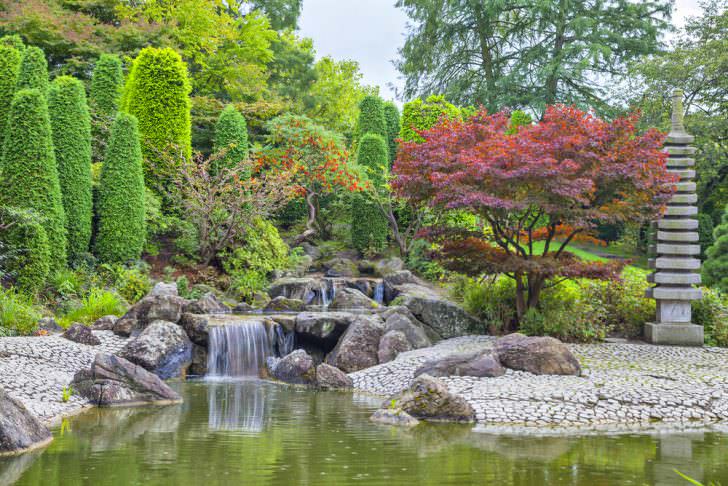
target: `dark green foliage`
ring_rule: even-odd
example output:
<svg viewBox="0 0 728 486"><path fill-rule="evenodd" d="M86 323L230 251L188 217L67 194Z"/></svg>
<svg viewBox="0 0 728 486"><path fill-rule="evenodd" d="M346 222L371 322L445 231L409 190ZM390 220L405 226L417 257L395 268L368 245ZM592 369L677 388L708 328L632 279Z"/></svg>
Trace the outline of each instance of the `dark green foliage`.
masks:
<svg viewBox="0 0 728 486"><path fill-rule="evenodd" d="M22 57L18 50L10 46L0 45L0 147L4 141L5 130L7 121L7 117L9 112L16 86Z"/></svg>
<svg viewBox="0 0 728 486"><path fill-rule="evenodd" d="M721 222L715 229L713 234L714 242L706 251L707 258L703 265L702 277L705 285L717 288L723 292L728 294L728 205Z"/></svg>
<svg viewBox="0 0 728 486"><path fill-rule="evenodd" d="M19 289L29 293L34 293L41 290L49 273L50 259L50 250L44 223L33 211L21 210L7 206L0 206L0 248L8 258L1 261L3 268L1 273L7 273Z"/></svg>
<svg viewBox="0 0 728 486"><path fill-rule="evenodd" d="M111 137L101 173L97 210L98 224L95 242L95 254L102 261L108 263L122 263L138 259L141 255L145 240L145 191L142 164L142 153L140 145L137 120L131 115L120 112L112 126Z"/></svg>
<svg viewBox="0 0 728 486"><path fill-rule="evenodd" d="M387 125L384 110L384 105L382 101L378 96L372 95L366 95L360 104L360 112L356 129L356 140L368 133L372 133L382 136L386 141L388 134Z"/></svg>
<svg viewBox="0 0 728 486"><path fill-rule="evenodd" d="M66 234L64 213L46 100L38 89L20 91L15 94L9 116L7 135L3 149L3 176L0 180L0 205L6 205L24 209L34 210L43 221L50 247L50 269L52 273L66 265Z"/></svg>
<svg viewBox="0 0 728 486"><path fill-rule="evenodd" d="M47 95L49 86L48 67L44 52L40 48L33 46L29 46L24 50L19 74L16 87L16 90L25 89L38 89L44 96Z"/></svg>
<svg viewBox="0 0 728 486"><path fill-rule="evenodd" d="M712 215L700 212L698 216L699 227L698 231L699 235L699 242L701 249L701 259L705 260L707 250L713 243L714 222L713 222Z"/></svg>
<svg viewBox="0 0 728 486"><path fill-rule="evenodd" d="M215 152L226 150L225 156L216 163L225 167L234 167L240 162L247 159L248 155L248 136L245 118L233 105L228 105L221 113L215 128L214 149Z"/></svg>
<svg viewBox="0 0 728 486"><path fill-rule="evenodd" d="M88 250L91 237L92 205L91 142L91 124L84 86L81 81L69 76L62 76L53 80L49 91L48 102L58 174L66 220L68 258L71 263L77 262Z"/></svg>
<svg viewBox="0 0 728 486"><path fill-rule="evenodd" d="M424 101L418 98L405 104L403 110L400 137L403 141L412 141L421 142L425 140L416 132L426 130L433 127L443 117L453 119L461 117L461 112L457 107L446 101L443 95L431 95Z"/></svg>
<svg viewBox="0 0 728 486"><path fill-rule="evenodd" d="M386 247L388 232L388 223L376 202L371 200L364 194L353 194L352 199L352 219L351 234L353 246L362 253L379 252ZM357 162L362 170L366 172L368 180L378 189L384 184L384 174L389 162L387 144L382 136L367 132L360 140L357 155Z"/></svg>
<svg viewBox="0 0 728 486"><path fill-rule="evenodd" d="M14 48L22 54L26 47L21 37L15 33L11 35L7 35L0 38L0 45Z"/></svg>
<svg viewBox="0 0 728 486"><path fill-rule="evenodd" d="M94 161L102 161L105 150L108 141L109 131L118 110L124 81L121 61L119 57L114 55L103 54L97 62L92 75L89 94L89 106L92 118L92 133Z"/></svg>
<svg viewBox="0 0 728 486"><path fill-rule="evenodd" d="M179 55L170 48L160 49L149 47L142 50L134 62L123 92L121 109L137 118L145 165L145 181L160 194L166 194L173 190L171 180L175 171L171 161L180 157L191 158L190 84L188 80L186 66Z"/></svg>
<svg viewBox="0 0 728 486"><path fill-rule="evenodd" d="M400 114L396 105L392 102L386 102L384 105L384 111L387 128L387 138L389 154L390 168L396 156L398 145L396 141L399 137L400 127Z"/></svg>

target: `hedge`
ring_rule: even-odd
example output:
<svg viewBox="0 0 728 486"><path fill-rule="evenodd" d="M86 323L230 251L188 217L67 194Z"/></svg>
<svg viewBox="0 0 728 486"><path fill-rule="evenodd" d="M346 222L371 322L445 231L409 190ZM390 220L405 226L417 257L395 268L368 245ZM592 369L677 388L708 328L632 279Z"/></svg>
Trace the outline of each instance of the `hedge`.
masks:
<svg viewBox="0 0 728 486"><path fill-rule="evenodd" d="M455 106L450 103L441 95L431 95L424 101L418 98L405 104L403 108L400 137L404 141L410 141L421 142L425 140L416 132L432 128L443 116L452 119L462 118L461 111Z"/></svg>
<svg viewBox="0 0 728 486"><path fill-rule="evenodd" d="M42 289L49 273L50 263L50 249L46 232L44 228L44 221L33 211L19 209L7 206L0 206L0 247L7 258L2 258L3 268L3 273L7 272L14 282L16 287L25 292L35 293Z"/></svg>
<svg viewBox="0 0 728 486"><path fill-rule="evenodd" d="M120 111L112 127L110 140L105 159L102 166L98 191L97 218L97 230L94 253L102 261L108 263L123 263L140 258L144 246L146 230L145 215L145 190L141 148L137 119L133 116Z"/></svg>
<svg viewBox="0 0 728 486"><path fill-rule="evenodd" d="M91 235L92 211L91 139L91 124L84 86L82 82L70 76L61 76L52 82L49 92L48 101L55 154L64 210L66 216L67 246L69 262L76 262L88 252Z"/></svg>
<svg viewBox="0 0 728 486"><path fill-rule="evenodd" d="M111 125L119 108L124 81L121 59L117 56L108 54L102 54L96 64L92 76L89 93L89 106L92 117L92 127L93 155L94 161L101 161L104 155Z"/></svg>
<svg viewBox="0 0 728 486"><path fill-rule="evenodd" d="M214 151L218 152L222 150L226 150L224 157L217 162L216 166L233 167L243 160L247 159L248 155L248 133L245 119L241 113L232 105L228 105L221 113L215 126Z"/></svg>
<svg viewBox="0 0 728 486"><path fill-rule="evenodd" d="M373 133L381 136L386 140L388 136L387 124L385 118L384 105L382 101L378 96L372 95L367 95L362 100L359 106L360 112L356 129L356 140L361 139L366 133Z"/></svg>
<svg viewBox="0 0 728 486"><path fill-rule="evenodd" d="M18 50L22 54L26 47L22 39L19 35L15 34L7 35L0 38L0 45L16 48L14 49Z"/></svg>
<svg viewBox="0 0 728 486"><path fill-rule="evenodd" d="M19 51L11 46L0 45L0 148L4 142L7 119L14 94L21 63L22 57ZM2 156L0 152L0 167Z"/></svg>
<svg viewBox="0 0 728 486"><path fill-rule="evenodd" d="M388 232L388 222L376 203L368 199L365 194L354 194L352 198L351 210L352 214L351 236L353 246L362 253L379 252L386 247ZM368 133L360 139L357 155L357 163L367 173L369 181L377 188L381 188L384 183L383 168L388 166L389 161L387 144L382 136L372 133Z"/></svg>
<svg viewBox="0 0 728 486"><path fill-rule="evenodd" d="M33 46L28 46L23 52L21 65L16 87L16 90L27 89L37 89L46 97L49 88L48 67L44 52L40 48Z"/></svg>
<svg viewBox="0 0 728 486"><path fill-rule="evenodd" d="M400 114L396 105L392 102L386 102L384 105L384 111L387 128L387 139L389 155L389 162L390 168L394 161L397 153L398 145L396 140L399 138L400 126Z"/></svg>

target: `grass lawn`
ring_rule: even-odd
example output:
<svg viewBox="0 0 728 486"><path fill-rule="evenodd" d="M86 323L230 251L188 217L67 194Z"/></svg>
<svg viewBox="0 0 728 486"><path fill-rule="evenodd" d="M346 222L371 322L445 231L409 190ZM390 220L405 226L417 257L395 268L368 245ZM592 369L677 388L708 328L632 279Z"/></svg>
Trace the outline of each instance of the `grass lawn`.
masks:
<svg viewBox="0 0 728 486"><path fill-rule="evenodd" d="M623 251L617 248L611 247L605 247L583 243L569 244L566 250L572 253L581 259L587 261L594 261L605 262L611 259L627 259L632 260L632 266L640 268L647 268L647 260L645 256L631 255L627 254ZM544 242L539 241L534 243L534 252L541 253L544 247ZM558 241L555 246L552 242L551 249L558 248Z"/></svg>

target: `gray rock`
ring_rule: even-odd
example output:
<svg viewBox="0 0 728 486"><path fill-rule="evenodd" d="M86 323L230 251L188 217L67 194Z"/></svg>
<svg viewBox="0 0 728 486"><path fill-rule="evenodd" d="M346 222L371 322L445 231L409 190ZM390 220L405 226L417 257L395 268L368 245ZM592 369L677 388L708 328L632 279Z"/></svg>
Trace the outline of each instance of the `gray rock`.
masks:
<svg viewBox="0 0 728 486"><path fill-rule="evenodd" d="M399 271L403 270L404 266L404 262L400 258L396 257L391 258L379 260L374 263L375 270L378 275L385 277Z"/></svg>
<svg viewBox="0 0 728 486"><path fill-rule="evenodd" d="M209 321L208 316L196 314L186 313L182 315L179 324L184 330L191 341L196 344L204 347L208 347L209 331Z"/></svg>
<svg viewBox="0 0 728 486"><path fill-rule="evenodd" d="M426 374L435 377L462 376L485 377L497 377L505 374L505 369L498 360L490 351L485 352L481 352L462 354L455 354L426 362L419 368L415 372L415 376Z"/></svg>
<svg viewBox="0 0 728 486"><path fill-rule="evenodd" d="M299 245L303 250L304 254L310 256L313 261L317 260L321 257L322 253L320 249L308 242L304 242Z"/></svg>
<svg viewBox="0 0 728 486"><path fill-rule="evenodd" d="M304 310L306 305L304 301L297 299L293 299L282 296L279 296L272 299L266 306L264 310L267 312L300 312Z"/></svg>
<svg viewBox="0 0 728 486"><path fill-rule="evenodd" d="M252 306L256 309L262 309L270 302L271 298L267 293L263 292L254 292L252 299Z"/></svg>
<svg viewBox="0 0 728 486"><path fill-rule="evenodd" d="M313 358L303 350L299 349L294 351L281 359L271 371L274 378L287 383L298 384L314 384L316 381L316 370Z"/></svg>
<svg viewBox="0 0 728 486"><path fill-rule="evenodd" d="M414 284L421 285L422 281L419 279L408 270L400 270L387 275L383 277L383 282L394 287L406 284Z"/></svg>
<svg viewBox="0 0 728 486"><path fill-rule="evenodd" d="M38 320L38 330L50 332L63 332L64 330L55 320L53 317L45 317Z"/></svg>
<svg viewBox="0 0 728 486"><path fill-rule="evenodd" d="M385 320L384 332L395 331L400 331L405 335L412 349L418 349L430 346L432 344L421 324L412 315L406 307L401 307L407 312L390 312L386 318L384 313L382 316Z"/></svg>
<svg viewBox="0 0 728 486"><path fill-rule="evenodd" d="M392 408L392 403L397 408L401 409L414 417L435 420L461 422L471 422L475 420L475 412L471 405L463 398L450 393L444 383L428 375L421 375L415 378L410 387L383 404L383 408Z"/></svg>
<svg viewBox="0 0 728 486"><path fill-rule="evenodd" d="M316 378L318 386L323 389L348 389L353 387L353 383L352 379L339 369L326 363L321 363L316 368Z"/></svg>
<svg viewBox="0 0 728 486"><path fill-rule="evenodd" d="M348 373L374 366L378 363L378 354L379 342L383 333L383 323L378 315L357 315L340 339L336 346L326 358L326 362Z"/></svg>
<svg viewBox="0 0 728 486"><path fill-rule="evenodd" d="M442 338L448 338L463 335L474 330L479 330L482 326L479 320L467 313L458 305L438 295L435 291L423 286L412 284L405 284L397 287L398 294L394 302L398 305L404 305L413 313L416 318L431 328Z"/></svg>
<svg viewBox="0 0 728 486"><path fill-rule="evenodd" d="M154 373L163 379L184 376L192 358L192 343L183 329L179 326L171 322L158 320L153 322L147 327L135 338L129 341L121 351L119 355L133 363L137 364Z"/></svg>
<svg viewBox="0 0 728 486"><path fill-rule="evenodd" d="M51 442L52 436L50 432L36 417L31 414L21 402L8 395L4 390L0 388L0 456L20 454L36 448L42 447Z"/></svg>
<svg viewBox="0 0 728 486"><path fill-rule="evenodd" d="M125 359L108 353L99 353L95 357L91 367L77 372L73 379L72 386L79 394L97 405L103 406L151 403L170 403L181 402L181 397L156 375Z"/></svg>
<svg viewBox="0 0 728 486"><path fill-rule="evenodd" d="M303 301L306 305L314 303L319 298L322 291L322 283L320 279L312 278L300 278L288 277L274 281L271 285L268 291L268 295L273 299L277 297L284 297L290 299L295 299Z"/></svg>
<svg viewBox="0 0 728 486"><path fill-rule="evenodd" d="M273 376L274 372L275 369L280 362L281 358L273 356L268 356L266 359L266 363L265 363L267 371L269 376Z"/></svg>
<svg viewBox="0 0 728 486"><path fill-rule="evenodd" d="M230 308L219 300L215 294L210 291L197 300L191 303L184 308L184 312L194 313L195 314L226 314L231 312Z"/></svg>
<svg viewBox="0 0 728 486"><path fill-rule="evenodd" d="M295 330L299 338L306 341L310 341L324 348L331 349L335 346L339 339L350 325L355 316L353 314L341 312L306 312L296 315Z"/></svg>
<svg viewBox="0 0 728 486"><path fill-rule="evenodd" d="M112 315L106 315L96 320L91 326L91 330L113 330L114 326L119 319L119 317Z"/></svg>
<svg viewBox="0 0 728 486"><path fill-rule="evenodd" d="M377 409L370 417L370 420L376 423L387 425L403 427L413 427L419 424L421 422L400 408L393 409L389 408Z"/></svg>
<svg viewBox="0 0 728 486"><path fill-rule="evenodd" d="M115 323L113 331L118 335L127 337L139 333L152 322L156 320L162 320L175 323L179 322L184 309L189 303L189 301L178 296L170 295L150 295L145 297L138 302L123 316Z"/></svg>
<svg viewBox="0 0 728 486"><path fill-rule="evenodd" d="M269 317L274 322L282 326L286 332L295 331L295 328L297 316L289 314L285 314L281 315L274 315Z"/></svg>
<svg viewBox="0 0 728 486"><path fill-rule="evenodd" d="M207 348L193 343L191 362L190 366L188 371L190 375L199 376L203 376L207 374L207 359L208 357Z"/></svg>
<svg viewBox="0 0 728 486"><path fill-rule="evenodd" d="M359 273L358 266L350 259L342 257L337 257L324 262L324 268L326 269L325 274L326 277L358 277Z"/></svg>
<svg viewBox="0 0 728 486"><path fill-rule="evenodd" d="M101 344L99 338L94 335L89 327L79 323L73 323L62 335L64 338L78 343L93 346Z"/></svg>
<svg viewBox="0 0 728 486"><path fill-rule="evenodd" d="M251 312L255 310L253 306L244 302L242 302L238 304L233 308L233 312L236 313L242 314Z"/></svg>
<svg viewBox="0 0 728 486"><path fill-rule="evenodd" d="M177 282L168 283L162 282L157 282L154 286L148 295L155 296L166 295L177 296L179 295L178 291Z"/></svg>
<svg viewBox="0 0 728 486"><path fill-rule="evenodd" d="M412 347L404 333L397 330L391 330L385 333L380 340L378 350L378 360L380 364L394 360L400 353L408 351L412 349Z"/></svg>
<svg viewBox="0 0 728 486"><path fill-rule="evenodd" d="M581 369L578 361L565 344L557 339L550 337L529 337L518 333L514 333L498 339L495 344L495 351L502 365L511 369L529 372L538 375L574 375L578 377L581 373Z"/></svg>
<svg viewBox="0 0 728 486"><path fill-rule="evenodd" d="M357 289L349 288L345 288L338 290L329 308L333 310L362 309L374 310L380 306L376 302Z"/></svg>

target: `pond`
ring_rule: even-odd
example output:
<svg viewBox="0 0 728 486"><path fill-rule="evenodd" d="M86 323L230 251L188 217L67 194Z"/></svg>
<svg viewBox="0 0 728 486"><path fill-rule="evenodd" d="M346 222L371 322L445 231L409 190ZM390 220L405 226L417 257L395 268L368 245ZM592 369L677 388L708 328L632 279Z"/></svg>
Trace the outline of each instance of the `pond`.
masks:
<svg viewBox="0 0 728 486"><path fill-rule="evenodd" d="M533 485L560 484L596 486L610 484L688 484L674 473L675 468L705 482L728 483L728 434L708 431L669 434L532 437L495 435L465 426L426 423L408 431L373 424L367 419L380 400L352 393L318 392L257 381L231 382L198 382L176 383L185 401L179 406L114 409L95 409L68 420L54 432L55 442L43 451L14 458L0 459L0 484L39 485L224 485L359 484L391 486L401 484L436 485L493 484Z"/></svg>

